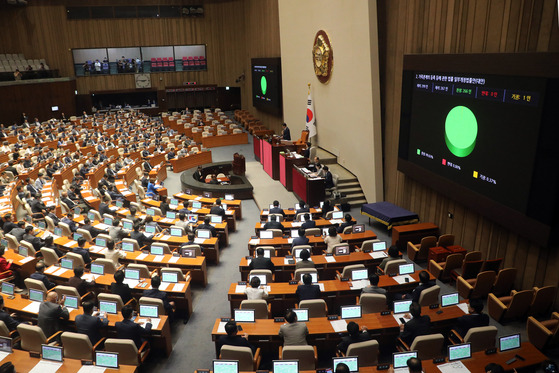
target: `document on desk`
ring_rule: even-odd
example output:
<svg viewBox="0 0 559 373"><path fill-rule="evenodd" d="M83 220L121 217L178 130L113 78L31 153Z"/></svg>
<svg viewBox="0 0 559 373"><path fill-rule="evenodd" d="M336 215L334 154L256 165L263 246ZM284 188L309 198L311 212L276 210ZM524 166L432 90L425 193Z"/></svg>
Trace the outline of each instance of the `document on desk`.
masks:
<svg viewBox="0 0 559 373"><path fill-rule="evenodd" d="M124 283L128 285L131 289L136 287L139 283L141 281L130 279L124 279L123 282Z"/></svg>
<svg viewBox="0 0 559 373"><path fill-rule="evenodd" d="M197 236L194 240L194 243L197 244L202 244L204 243L206 239L202 238L197 238Z"/></svg>
<svg viewBox="0 0 559 373"><path fill-rule="evenodd" d="M160 321L160 319L158 318L153 318L151 319L152 329L157 329L159 325ZM147 323L147 319L143 318L139 318L141 319L138 319L138 323L143 327L145 328L145 326Z"/></svg>
<svg viewBox="0 0 559 373"><path fill-rule="evenodd" d="M93 253L98 253L104 249L104 248L100 246L92 245L91 247L90 245L89 251Z"/></svg>
<svg viewBox="0 0 559 373"><path fill-rule="evenodd" d="M104 373L106 368L92 365L83 365L78 371L77 373Z"/></svg>
<svg viewBox="0 0 559 373"><path fill-rule="evenodd" d="M221 333L224 334L226 333L225 328L226 322L220 322L218 326L217 333Z"/></svg>
<svg viewBox="0 0 559 373"><path fill-rule="evenodd" d="M0 361L1 361L5 358L11 354L7 352L0 352Z"/></svg>
<svg viewBox="0 0 559 373"><path fill-rule="evenodd" d="M324 283L318 283L320 290L321 291L323 292L324 290Z"/></svg>
<svg viewBox="0 0 559 373"><path fill-rule="evenodd" d="M292 244L293 240L293 238L288 238L288 243L291 244Z"/></svg>
<svg viewBox="0 0 559 373"><path fill-rule="evenodd" d="M249 241L249 245L256 245L260 244L260 239L250 239Z"/></svg>
<svg viewBox="0 0 559 373"><path fill-rule="evenodd" d="M159 238L162 240L169 240L171 236L169 235L164 235Z"/></svg>
<svg viewBox="0 0 559 373"><path fill-rule="evenodd" d="M193 213L195 213L199 210L196 208L191 208L191 210L189 210Z"/></svg>
<svg viewBox="0 0 559 373"><path fill-rule="evenodd" d="M143 253L139 255L136 258L136 260L141 260L145 259L148 255L148 254Z"/></svg>
<svg viewBox="0 0 559 373"><path fill-rule="evenodd" d="M232 210L226 210L225 213L227 215L233 215L234 213L234 211Z"/></svg>
<svg viewBox="0 0 559 373"><path fill-rule="evenodd" d="M70 240L70 241L64 244L63 246L68 248L72 248L73 246L77 245L77 242L73 240Z"/></svg>
<svg viewBox="0 0 559 373"><path fill-rule="evenodd" d="M266 223L260 223L260 228L264 228L264 227Z"/></svg>
<svg viewBox="0 0 559 373"><path fill-rule="evenodd" d="M202 199L204 197L200 196L197 196L194 200L198 201Z"/></svg>
<svg viewBox="0 0 559 373"><path fill-rule="evenodd" d="M372 258L375 259L386 258L388 256L386 252L384 251L379 251L377 252L373 252L369 253Z"/></svg>
<svg viewBox="0 0 559 373"><path fill-rule="evenodd" d="M34 257L30 256L28 256L23 259L19 260L20 265L21 264L24 264L34 259Z"/></svg>
<svg viewBox="0 0 559 373"><path fill-rule="evenodd" d="M325 256L325 260L330 263L336 262L335 256Z"/></svg>
<svg viewBox="0 0 559 373"><path fill-rule="evenodd" d="M108 230L109 228L109 226L103 223L99 223L94 226L94 227L99 229L102 230Z"/></svg>
<svg viewBox="0 0 559 373"><path fill-rule="evenodd" d="M68 270L65 268L60 268L52 274L55 276L61 276Z"/></svg>
<svg viewBox="0 0 559 373"><path fill-rule="evenodd" d="M168 263L177 263L180 257L178 256L172 256L168 261Z"/></svg>
<svg viewBox="0 0 559 373"><path fill-rule="evenodd" d="M183 292L186 284L178 283L174 285L172 289L173 292Z"/></svg>
<svg viewBox="0 0 559 373"><path fill-rule="evenodd" d="M341 224L344 222L340 219L333 219L329 220L330 224Z"/></svg>
<svg viewBox="0 0 559 373"><path fill-rule="evenodd" d="M236 293L241 293L241 294L245 292L246 288L246 285L236 285L235 292Z"/></svg>
<svg viewBox="0 0 559 373"><path fill-rule="evenodd" d="M359 290L364 288L370 284L369 280L365 280L352 281L351 284L350 289L353 290Z"/></svg>
<svg viewBox="0 0 559 373"><path fill-rule="evenodd" d="M408 280L408 282L413 282L415 281L411 276L407 275L399 275L401 276L396 276L392 278L399 284L403 284L406 283L406 277Z"/></svg>
<svg viewBox="0 0 559 373"><path fill-rule="evenodd" d="M262 213L260 214L264 215L268 215L269 213L269 211L265 210L267 211L262 211Z"/></svg>
<svg viewBox="0 0 559 373"><path fill-rule="evenodd" d="M455 362L451 362L444 364L438 365L437 368L443 373L469 373L470 371L466 367L461 361L453 361Z"/></svg>
<svg viewBox="0 0 559 373"><path fill-rule="evenodd" d="M96 280L100 275L93 274L91 273L86 273L88 274L84 274L81 278L89 282L92 282Z"/></svg>
<svg viewBox="0 0 559 373"><path fill-rule="evenodd" d="M51 361L41 360L28 372L31 373L55 373L63 364L64 363Z"/></svg>
<svg viewBox="0 0 559 373"><path fill-rule="evenodd" d="M48 268L45 270L46 275L47 274L51 274L55 272L59 267L55 266L52 266Z"/></svg>
<svg viewBox="0 0 559 373"><path fill-rule="evenodd" d="M167 287L172 283L166 282L161 282L159 288L159 290L163 291L167 291Z"/></svg>
<svg viewBox="0 0 559 373"><path fill-rule="evenodd" d="M39 308L41 304L41 302L38 302L32 301L30 304L23 308L23 311L31 313L37 313L39 312Z"/></svg>
<svg viewBox="0 0 559 373"><path fill-rule="evenodd" d="M468 305L467 303L461 303L457 304L457 307L461 309L465 314L469 314Z"/></svg>
<svg viewBox="0 0 559 373"><path fill-rule="evenodd" d="M347 323L345 320L341 319L342 320L336 320L330 321L331 324L335 332L346 332L347 330Z"/></svg>
<svg viewBox="0 0 559 373"><path fill-rule="evenodd" d="M399 314L394 314L392 315L398 324L398 325L402 325L403 324L400 319L401 318L403 318L406 322L410 320L405 318L404 317L405 313L401 313Z"/></svg>
<svg viewBox="0 0 559 373"><path fill-rule="evenodd" d="M301 227L303 223L304 222L292 222L292 227Z"/></svg>
<svg viewBox="0 0 559 373"><path fill-rule="evenodd" d="M164 258L164 255L156 255L153 260L153 262L162 262Z"/></svg>

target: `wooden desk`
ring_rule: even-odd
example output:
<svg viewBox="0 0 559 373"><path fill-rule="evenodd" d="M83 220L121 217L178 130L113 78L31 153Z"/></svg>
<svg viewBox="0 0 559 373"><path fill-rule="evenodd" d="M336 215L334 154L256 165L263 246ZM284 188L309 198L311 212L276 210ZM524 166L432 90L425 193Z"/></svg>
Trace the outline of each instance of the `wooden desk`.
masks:
<svg viewBox="0 0 559 373"><path fill-rule="evenodd" d="M10 361L15 367L18 373L30 372L37 364L42 359L38 358L29 357L29 352L21 350L14 349L12 353L2 360L1 364ZM62 366L56 371L59 373L77 373L82 367L81 360L76 359L64 358ZM105 368L105 372L110 372L133 373L137 371L137 367L128 365L120 365L118 369L113 369Z"/></svg>
<svg viewBox="0 0 559 373"><path fill-rule="evenodd" d="M29 277L33 273L35 273L35 266L38 260L34 257L25 257L17 253L12 249L6 249L4 254L4 258L8 260L10 259L14 262L12 264L15 268L20 274L23 279Z"/></svg>
<svg viewBox="0 0 559 373"><path fill-rule="evenodd" d="M149 178L152 179L157 179L159 182L163 182L167 177L167 168L165 165L157 164L149 173ZM162 193L158 191L160 195ZM166 193L163 195L167 195Z"/></svg>
<svg viewBox="0 0 559 373"><path fill-rule="evenodd" d="M212 163L212 156L211 151L207 150L209 151L204 151L178 158L174 158L170 160L170 162L173 168L173 172L178 173L183 171L187 169L193 168L203 164Z"/></svg>
<svg viewBox="0 0 559 373"><path fill-rule="evenodd" d="M196 195L191 195L187 194L180 192L182 193L177 193L172 196L180 200L193 200L200 201L204 205L210 206L214 204L217 198L207 198L202 196ZM237 219L242 219L242 203L240 199L230 200L221 199L222 205L226 205L227 209L231 209L235 210L235 215Z"/></svg>
<svg viewBox="0 0 559 373"><path fill-rule="evenodd" d="M298 198L301 199L311 206L319 205L319 201L324 201L325 197L325 187L323 178L313 178L309 177L301 170L297 167L292 167L293 191Z"/></svg>
<svg viewBox="0 0 559 373"><path fill-rule="evenodd" d="M271 239L263 239L253 238L248 242L249 255L254 255L254 251L257 246L273 246L277 248L276 255L279 256L286 256L291 250L292 240L291 238L278 237ZM377 235L371 230L367 230L361 233L339 234L343 242L349 244L351 249L351 245L360 246L363 241L368 240L376 239ZM323 237L309 236L309 245L312 246L312 254L317 255L321 255L326 246Z"/></svg>
<svg viewBox="0 0 559 373"><path fill-rule="evenodd" d="M333 222L329 220L320 217L312 220L316 223L316 228L322 229L331 227L337 225L337 222ZM284 227L284 232L289 231L293 229L298 229L302 224L302 222L286 221L280 222ZM264 229L265 223L260 222L255 224L255 234L258 235L260 231ZM353 217L352 221L355 225L356 221Z"/></svg>
<svg viewBox="0 0 559 373"><path fill-rule="evenodd" d="M361 288L356 289L352 289L352 281L347 281L343 282L337 279L335 280L318 281L324 289L321 293L322 298L326 301L330 313L336 314L340 306L349 305L354 305L356 302L356 296L360 296ZM272 314L279 317L284 316L286 309L294 307L299 301L296 295L297 285L290 285L289 282L274 282L269 284L270 288L269 293L270 302L272 306ZM379 287L385 288L389 292L406 292L414 289L419 283L419 273L422 271L417 271L410 275L414 280L407 283L398 283L395 278L385 275L380 276ZM232 316L234 308L239 308L241 301L246 299L246 294L236 292L237 283L232 283L229 288L228 297ZM434 276L430 275L431 279L434 280Z"/></svg>
<svg viewBox="0 0 559 373"><path fill-rule="evenodd" d="M141 166L141 160L137 160L136 162L124 167L117 172L117 178L125 180L126 184L129 185L137 178L136 172L136 168Z"/></svg>
<svg viewBox="0 0 559 373"><path fill-rule="evenodd" d="M446 247L434 247L429 249L428 260L433 260L438 263L439 262L444 262L448 256L455 253L459 253L465 255L467 250L462 247L458 245L453 245Z"/></svg>
<svg viewBox="0 0 559 373"><path fill-rule="evenodd" d="M297 213L295 209L291 209L285 208L283 209L285 216L284 221L293 221L296 217ZM309 209L313 219L316 219L322 216L322 209L317 207L315 208L313 207ZM269 213L269 209L263 209L260 213L260 220L263 221L267 221Z"/></svg>
<svg viewBox="0 0 559 373"><path fill-rule="evenodd" d="M374 259L370 253L357 252L353 252L349 255L333 256L335 262L328 262L325 255L314 255L309 259L315 264L320 280L332 280L336 278L336 271L342 272L343 268L348 265L357 264L363 264L367 267L373 267L381 262L383 258ZM295 271L295 264L289 264L284 257L272 257L271 259L275 266L274 276L276 282L288 282L291 278ZM246 257L241 259L239 266L242 281L247 281L250 270L248 261ZM383 250L384 255L388 255Z"/></svg>
<svg viewBox="0 0 559 373"><path fill-rule="evenodd" d="M160 315L160 322L157 328L153 328L150 336L152 340L151 344L152 348L163 350L168 357L172 351L172 342L169 322L167 315ZM22 317L28 319L36 319L39 313L30 312L24 308L34 302L27 299L23 299L20 294L15 294L14 299L9 299L5 296L5 308L13 312L15 312ZM123 319L121 314L114 315L107 315L109 322L109 331L113 332L116 321L122 321ZM83 309L71 309L69 319L71 328L75 328L75 324L74 324L76 316L83 313Z"/></svg>
<svg viewBox="0 0 559 373"><path fill-rule="evenodd" d="M408 240L414 244L419 244L422 238L428 236L439 236L439 227L433 223L416 223L418 224L413 224L394 226L392 229L392 245L398 246L399 250L402 251L406 250Z"/></svg>
<svg viewBox="0 0 559 373"><path fill-rule="evenodd" d="M97 188L98 184L98 183L104 175L108 163L104 163L98 165L93 169L89 171L86 175L89 181L89 185L93 188Z"/></svg>
<svg viewBox="0 0 559 373"><path fill-rule="evenodd" d="M204 147L208 148L226 146L242 144L248 144L248 134L245 132L241 133L224 135L220 135L205 137L201 137L201 142Z"/></svg>
<svg viewBox="0 0 559 373"><path fill-rule="evenodd" d="M293 191L293 174L292 172L293 166L306 166L308 163L308 159L303 157L299 158L289 155L289 156L284 153L279 155L279 171L280 175L279 179L282 185L289 191Z"/></svg>

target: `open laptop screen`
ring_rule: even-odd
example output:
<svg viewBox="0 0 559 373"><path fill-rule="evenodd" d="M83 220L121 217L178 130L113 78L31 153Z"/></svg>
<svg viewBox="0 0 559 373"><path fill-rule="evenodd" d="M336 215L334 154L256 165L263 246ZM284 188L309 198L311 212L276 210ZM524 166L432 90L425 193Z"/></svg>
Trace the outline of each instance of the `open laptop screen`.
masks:
<svg viewBox="0 0 559 373"><path fill-rule="evenodd" d="M356 356L349 356L347 357L343 357L333 358L333 369L335 373L335 371L338 364L343 363L347 365L351 373L352 372L358 372L359 370L358 361L358 357Z"/></svg>
<svg viewBox="0 0 559 373"><path fill-rule="evenodd" d="M305 322L309 321L309 309L305 308L301 308L295 309L295 308L291 310L297 315L297 321Z"/></svg>
<svg viewBox="0 0 559 373"><path fill-rule="evenodd" d="M506 336L499 338L499 349L501 352L517 348L519 348L521 344L521 341L520 334L515 334Z"/></svg>
<svg viewBox="0 0 559 373"><path fill-rule="evenodd" d="M119 365L118 353L114 352L96 351L95 352L95 365L98 366L108 368L118 369Z"/></svg>
<svg viewBox="0 0 559 373"><path fill-rule="evenodd" d="M254 274L249 276L249 284L252 279L252 278L257 277L260 279L261 285L267 285L267 276L265 275Z"/></svg>
<svg viewBox="0 0 559 373"><path fill-rule="evenodd" d="M125 271L125 277L126 279L139 280L140 278L140 270L136 269L132 269L126 268Z"/></svg>
<svg viewBox="0 0 559 373"><path fill-rule="evenodd" d="M394 314L405 313L409 312L410 306L412 302L412 300L404 300L402 301L394 301L393 304Z"/></svg>
<svg viewBox="0 0 559 373"><path fill-rule="evenodd" d="M404 275L414 273L414 264L412 263L407 263L409 264L405 264L399 265L399 275Z"/></svg>
<svg viewBox="0 0 559 373"><path fill-rule="evenodd" d="M299 371L299 361L297 360L274 360L273 363L273 368L272 372L275 373L298 373Z"/></svg>
<svg viewBox="0 0 559 373"><path fill-rule="evenodd" d="M452 345L454 346L450 345L448 347L448 358L449 362L451 361L464 359L471 358L472 354L471 349L471 344L469 343L464 343L466 344Z"/></svg>
<svg viewBox="0 0 559 373"><path fill-rule="evenodd" d="M8 337L0 337L0 351L5 352L11 353L12 351L12 339Z"/></svg>
<svg viewBox="0 0 559 373"><path fill-rule="evenodd" d="M235 360L214 360L213 363L213 373L238 373L239 371L239 362Z"/></svg>
<svg viewBox="0 0 559 373"><path fill-rule="evenodd" d="M373 242L373 250L374 252L378 251L382 251L386 250L386 242L384 241L376 241L378 242Z"/></svg>
<svg viewBox="0 0 559 373"><path fill-rule="evenodd" d="M441 306L444 307L455 305L459 303L459 296L457 292L453 293L447 294L441 296Z"/></svg>
<svg viewBox="0 0 559 373"><path fill-rule="evenodd" d="M62 347L47 345L42 344L41 349L41 353L42 359L55 361L60 362L64 361L63 360L63 349Z"/></svg>
<svg viewBox="0 0 559 373"><path fill-rule="evenodd" d="M169 272L163 272L163 271L161 272L162 278L162 282L173 283L177 283L178 281L178 275L177 273Z"/></svg>
<svg viewBox="0 0 559 373"><path fill-rule="evenodd" d="M411 358L417 358L417 351L411 351L409 352L393 353L393 368L395 369L400 368L407 367L407 361Z"/></svg>
<svg viewBox="0 0 559 373"><path fill-rule="evenodd" d="M158 312L158 307L154 305L152 305L140 304L140 317L144 317L157 318L159 317Z"/></svg>
<svg viewBox="0 0 559 373"><path fill-rule="evenodd" d="M99 311L101 312L105 312L108 314L117 314L117 303L112 301L99 301Z"/></svg>
<svg viewBox="0 0 559 373"><path fill-rule="evenodd" d="M344 245L342 246L336 246L335 249L335 254L336 256L341 255L349 255L350 253L349 245Z"/></svg>
<svg viewBox="0 0 559 373"><path fill-rule="evenodd" d="M199 229L197 230L196 231L196 235L198 238L209 239L211 236L211 231L209 230L203 229Z"/></svg>
<svg viewBox="0 0 559 373"><path fill-rule="evenodd" d="M268 230L261 230L260 233L260 239L272 239L273 237L273 232Z"/></svg>
<svg viewBox="0 0 559 373"><path fill-rule="evenodd" d="M236 322L255 322L255 310L253 309L235 309L234 312L234 318Z"/></svg>
<svg viewBox="0 0 559 373"><path fill-rule="evenodd" d="M342 319L361 318L361 306L359 305L355 305L351 306L344 306L340 307L341 313L340 311L341 317Z"/></svg>
<svg viewBox="0 0 559 373"><path fill-rule="evenodd" d="M15 285L11 283L6 282L2 282L1 292L4 294L9 295L14 295L14 293Z"/></svg>
<svg viewBox="0 0 559 373"><path fill-rule="evenodd" d="M33 301L39 302L43 302L44 300L44 292L40 290L34 289L29 289L29 299Z"/></svg>
<svg viewBox="0 0 559 373"><path fill-rule="evenodd" d="M353 281L364 280L368 279L368 269L364 268L366 269L361 269L353 270L351 273L351 280Z"/></svg>

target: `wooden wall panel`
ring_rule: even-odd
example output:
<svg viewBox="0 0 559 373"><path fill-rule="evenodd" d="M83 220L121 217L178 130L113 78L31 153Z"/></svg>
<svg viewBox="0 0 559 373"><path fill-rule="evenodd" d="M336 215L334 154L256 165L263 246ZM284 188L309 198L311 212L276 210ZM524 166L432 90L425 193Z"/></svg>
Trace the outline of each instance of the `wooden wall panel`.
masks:
<svg viewBox="0 0 559 373"><path fill-rule="evenodd" d="M419 213L421 221L433 221L441 227L441 233L454 233L458 243L462 244L469 250L481 250L487 258L503 257L505 266L515 266L519 268L519 273L515 286L524 289L531 287L559 283L559 255L558 250L539 247L516 233L509 231L469 209L437 193L397 171L397 160L403 55L408 54L446 53L559 52L559 31L557 23L557 1L550 0L378 0L379 17L385 18L379 33L379 42L384 51L381 74L384 115L383 119L385 151L384 175L386 200ZM455 214L453 219L448 219L447 212Z"/></svg>

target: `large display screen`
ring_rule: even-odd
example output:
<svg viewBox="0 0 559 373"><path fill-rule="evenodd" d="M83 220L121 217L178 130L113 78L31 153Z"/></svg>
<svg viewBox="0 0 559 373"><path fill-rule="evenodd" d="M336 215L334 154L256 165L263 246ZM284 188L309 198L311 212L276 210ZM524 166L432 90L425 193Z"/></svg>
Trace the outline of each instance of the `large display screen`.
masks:
<svg viewBox="0 0 559 373"><path fill-rule="evenodd" d="M515 62L513 55L504 67L502 57L492 60L490 55L433 55L429 56L406 56L404 63L398 169L413 178L495 220L499 223L542 244L547 244L550 228L557 223L556 212L559 158L549 138L559 132L552 123L557 114L559 80L551 72L548 76L536 67L538 56L534 56L534 69L530 72L524 63L530 57L522 54L523 62Z"/></svg>
<svg viewBox="0 0 559 373"><path fill-rule="evenodd" d="M254 107L278 116L282 114L282 89L281 66L281 58L256 58L251 60L252 78L252 103Z"/></svg>

